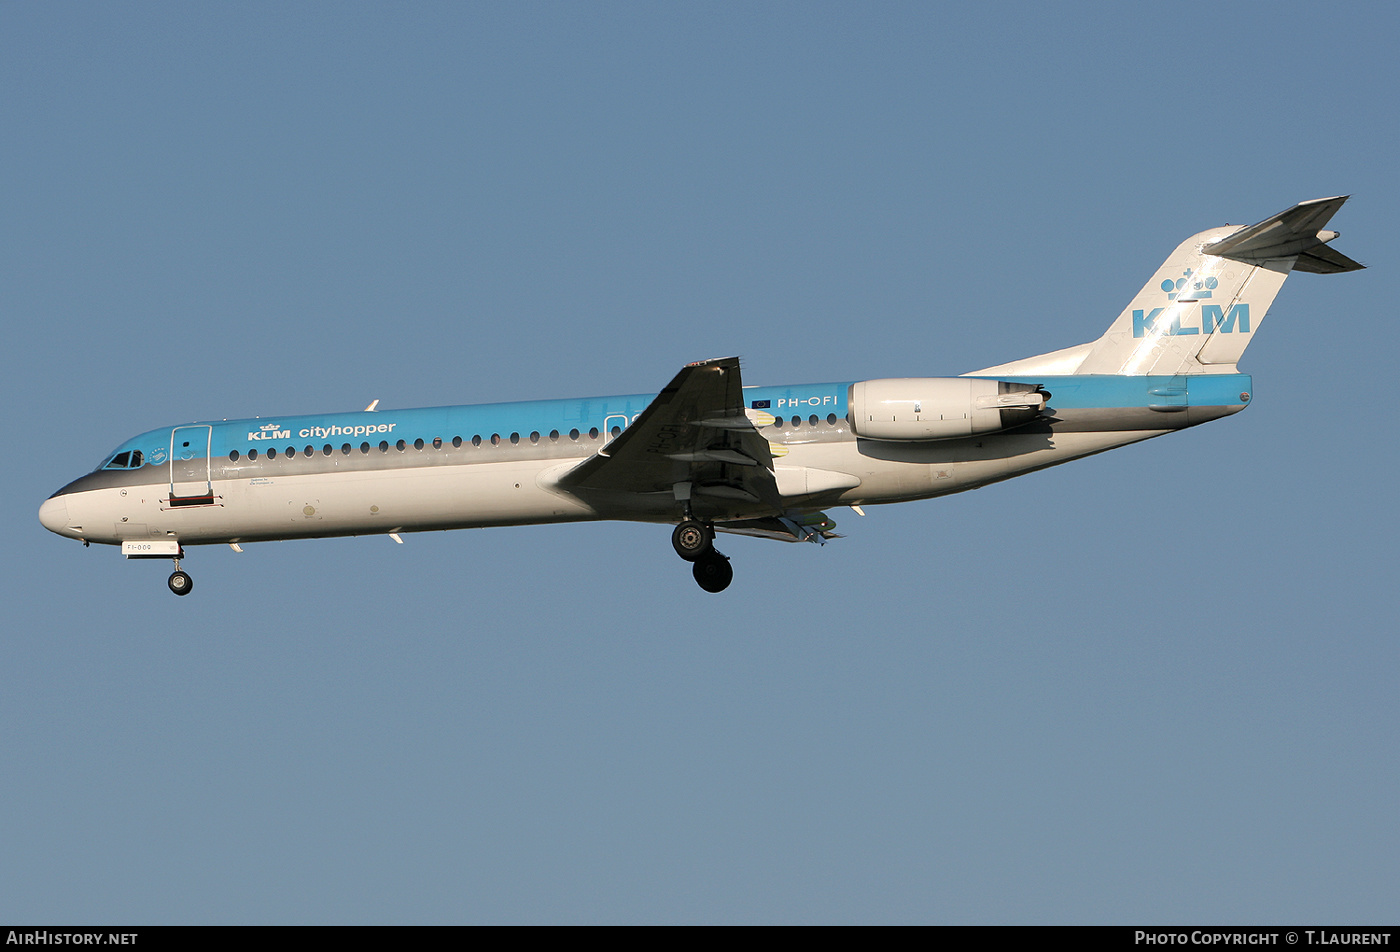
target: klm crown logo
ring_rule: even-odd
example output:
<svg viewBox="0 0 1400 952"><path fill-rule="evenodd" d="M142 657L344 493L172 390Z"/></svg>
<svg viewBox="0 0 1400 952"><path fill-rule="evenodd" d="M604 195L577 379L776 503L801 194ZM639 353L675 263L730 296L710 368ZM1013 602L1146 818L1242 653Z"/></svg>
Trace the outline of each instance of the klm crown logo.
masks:
<svg viewBox="0 0 1400 952"><path fill-rule="evenodd" d="M1150 334L1162 336L1183 336L1218 333L1248 333L1251 329L1248 303L1235 303L1226 311L1223 305L1203 302L1200 306L1200 327L1182 323L1192 317L1191 303L1211 299L1219 284L1217 276L1199 274L1188 268L1179 279L1167 278L1161 282L1160 289L1166 293L1171 304L1146 311L1141 309L1133 309L1133 338L1142 338ZM1168 320L1159 326L1159 320L1165 313Z"/></svg>
<svg viewBox="0 0 1400 952"><path fill-rule="evenodd" d="M1173 280L1169 278L1163 281L1160 286L1171 301L1208 299L1212 297L1212 292L1218 285L1218 279L1212 275L1193 275L1193 268L1183 272L1183 277Z"/></svg>

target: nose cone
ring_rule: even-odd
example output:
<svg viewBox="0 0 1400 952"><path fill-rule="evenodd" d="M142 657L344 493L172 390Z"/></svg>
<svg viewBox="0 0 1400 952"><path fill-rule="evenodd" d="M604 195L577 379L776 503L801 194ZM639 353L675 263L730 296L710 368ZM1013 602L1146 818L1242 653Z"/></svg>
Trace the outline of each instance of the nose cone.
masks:
<svg viewBox="0 0 1400 952"><path fill-rule="evenodd" d="M69 530L67 504L64 496L54 496L44 501L39 510L39 520L44 527L55 533L71 537L73 533Z"/></svg>

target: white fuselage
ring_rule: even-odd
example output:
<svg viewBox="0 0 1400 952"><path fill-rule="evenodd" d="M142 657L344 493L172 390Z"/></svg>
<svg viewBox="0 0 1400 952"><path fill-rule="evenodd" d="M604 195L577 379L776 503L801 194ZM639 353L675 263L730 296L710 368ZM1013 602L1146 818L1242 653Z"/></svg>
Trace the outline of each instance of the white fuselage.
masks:
<svg viewBox="0 0 1400 952"><path fill-rule="evenodd" d="M560 479L601 450L650 397L594 399L596 422L567 402L337 415L320 424L239 421L188 425L149 432L123 445L132 468L103 468L70 484L44 504L40 520L58 534L101 544L170 539L186 545L613 519L674 523L679 515L675 498L665 493L578 491ZM757 429L770 445L781 502L696 498L699 513L723 530L725 521L818 510L835 505L878 505L959 492L1171 431L1238 410L1242 405L1150 409L1151 378L1140 378L1132 399L1074 396L1085 389L1081 381L1045 380L1045 386L1065 394L1066 409L1055 408L1045 422L1001 433L927 441L889 441L859 438L846 417L845 384L745 390L745 395L826 413L758 414ZM458 409L478 414L459 427L452 414ZM1245 376L1228 385L1227 391L1248 387ZM263 431L282 439L262 440Z"/></svg>

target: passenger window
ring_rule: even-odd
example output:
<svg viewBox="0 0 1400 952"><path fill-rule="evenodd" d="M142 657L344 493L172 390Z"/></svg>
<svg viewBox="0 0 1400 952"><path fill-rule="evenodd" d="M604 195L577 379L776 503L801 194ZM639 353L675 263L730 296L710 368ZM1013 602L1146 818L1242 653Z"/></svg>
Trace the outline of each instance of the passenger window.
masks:
<svg viewBox="0 0 1400 952"><path fill-rule="evenodd" d="M288 458L292 458L296 456L296 451L294 447L288 447L286 451L286 455Z"/></svg>
<svg viewBox="0 0 1400 952"><path fill-rule="evenodd" d="M454 436L452 441L454 448L460 448L463 442L462 438L459 436Z"/></svg>
<svg viewBox="0 0 1400 952"><path fill-rule="evenodd" d="M480 447L482 442L482 437L479 435L474 435L471 442L474 447Z"/></svg>
<svg viewBox="0 0 1400 952"><path fill-rule="evenodd" d="M514 445L518 445L520 440L520 436L518 432L513 432L510 436L510 442Z"/></svg>
<svg viewBox="0 0 1400 952"><path fill-rule="evenodd" d="M537 431L533 431L530 435L530 439L532 444L538 444L540 439L540 433Z"/></svg>
<svg viewBox="0 0 1400 952"><path fill-rule="evenodd" d="M569 438L573 441L577 441L580 436L580 431L576 428L572 428L569 433Z"/></svg>
<svg viewBox="0 0 1400 952"><path fill-rule="evenodd" d="M621 432L621 428L615 424L611 429L610 432L613 437L618 436Z"/></svg>
<svg viewBox="0 0 1400 952"><path fill-rule="evenodd" d="M379 448L382 453L387 453L390 444L386 441L380 441Z"/></svg>
<svg viewBox="0 0 1400 952"><path fill-rule="evenodd" d="M417 438L414 443L415 450L422 450L424 446L424 442L421 438Z"/></svg>
<svg viewBox="0 0 1400 952"><path fill-rule="evenodd" d="M325 444L323 447L323 456L329 457L333 452L333 446L329 444Z"/></svg>
<svg viewBox="0 0 1400 952"><path fill-rule="evenodd" d="M254 449L249 450L248 457L250 461L256 460L258 457L258 451L255 447Z"/></svg>
<svg viewBox="0 0 1400 952"><path fill-rule="evenodd" d="M229 457L230 461L238 461L240 454L238 450L234 450L230 452Z"/></svg>
<svg viewBox="0 0 1400 952"><path fill-rule="evenodd" d="M809 417L809 421L808 421L811 426L817 426L819 422L819 417L814 414Z"/></svg>
<svg viewBox="0 0 1400 952"><path fill-rule="evenodd" d="M406 444L404 440L400 439L395 444L397 450L401 452L406 449Z"/></svg>
<svg viewBox="0 0 1400 952"><path fill-rule="evenodd" d="M490 441L493 446L499 446L500 442L500 438L499 434L492 434Z"/></svg>
<svg viewBox="0 0 1400 952"><path fill-rule="evenodd" d="M827 423L833 426L837 424L837 419L836 414L832 413L827 416Z"/></svg>
<svg viewBox="0 0 1400 952"><path fill-rule="evenodd" d="M348 443L344 443L341 448L342 455L349 455L352 451L352 446Z"/></svg>
<svg viewBox="0 0 1400 952"><path fill-rule="evenodd" d="M589 435L590 439L594 440L598 439L600 431L595 427L590 428Z"/></svg>
<svg viewBox="0 0 1400 952"><path fill-rule="evenodd" d="M276 458L277 452L275 448L269 448L267 451L267 458L271 460Z"/></svg>
<svg viewBox="0 0 1400 952"><path fill-rule="evenodd" d="M556 429L550 431L550 438L552 442L557 442L560 436L560 432Z"/></svg>
<svg viewBox="0 0 1400 952"><path fill-rule="evenodd" d="M432 446L436 449L441 449L443 445L443 441L441 437L435 437Z"/></svg>
<svg viewBox="0 0 1400 952"><path fill-rule="evenodd" d="M362 454L367 455L370 451L370 444L367 442L362 443L360 448Z"/></svg>

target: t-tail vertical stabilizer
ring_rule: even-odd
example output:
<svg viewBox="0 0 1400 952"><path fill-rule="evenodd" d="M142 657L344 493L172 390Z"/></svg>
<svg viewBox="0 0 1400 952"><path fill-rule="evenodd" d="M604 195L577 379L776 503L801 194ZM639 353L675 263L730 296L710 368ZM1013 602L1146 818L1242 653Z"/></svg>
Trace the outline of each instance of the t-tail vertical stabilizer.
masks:
<svg viewBox="0 0 1400 952"><path fill-rule="evenodd" d="M1099 340L1087 344L978 371L975 376L1041 373L1062 374L1159 375L1235 373L1237 363L1291 270L1332 273L1362 269L1362 265L1327 246L1338 234L1323 228L1349 196L1341 196L1305 201L1250 227L1224 226L1199 233L1179 245Z"/></svg>

